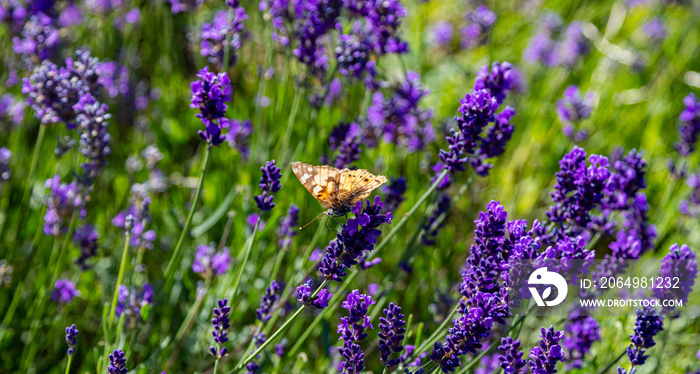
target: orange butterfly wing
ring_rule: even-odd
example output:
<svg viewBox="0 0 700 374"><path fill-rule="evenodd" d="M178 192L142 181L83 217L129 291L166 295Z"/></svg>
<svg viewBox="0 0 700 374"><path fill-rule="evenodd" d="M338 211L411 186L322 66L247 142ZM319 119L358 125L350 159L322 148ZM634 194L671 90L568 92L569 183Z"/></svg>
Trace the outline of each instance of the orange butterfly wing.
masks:
<svg viewBox="0 0 700 374"><path fill-rule="evenodd" d="M357 202L368 197L374 189L387 182L386 176L376 176L364 169L356 170L344 169L340 170L336 168L326 165L320 166L315 166L300 162L295 162L290 165L294 173L305 188L327 209L334 209L352 206Z"/></svg>

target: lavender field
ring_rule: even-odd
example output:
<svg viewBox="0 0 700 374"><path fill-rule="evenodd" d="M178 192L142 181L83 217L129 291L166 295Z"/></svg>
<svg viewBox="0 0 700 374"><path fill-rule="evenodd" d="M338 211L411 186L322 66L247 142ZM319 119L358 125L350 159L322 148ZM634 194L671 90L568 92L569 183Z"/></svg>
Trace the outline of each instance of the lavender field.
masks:
<svg viewBox="0 0 700 374"><path fill-rule="evenodd" d="M700 374L700 281L697 277L700 227L700 3L690 0L549 1L527 0L0 0L0 373L367 373ZM613 300L625 305L585 305L581 300Z"/></svg>

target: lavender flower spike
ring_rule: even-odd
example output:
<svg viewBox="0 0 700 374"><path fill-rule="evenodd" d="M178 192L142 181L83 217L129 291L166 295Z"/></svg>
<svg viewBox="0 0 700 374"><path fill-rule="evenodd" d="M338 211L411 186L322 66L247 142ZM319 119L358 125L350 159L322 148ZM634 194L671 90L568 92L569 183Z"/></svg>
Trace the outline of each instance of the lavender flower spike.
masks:
<svg viewBox="0 0 700 374"><path fill-rule="evenodd" d="M505 337L501 339L501 344L497 349L502 352L498 357L500 363L499 366L503 369L505 374L517 374L522 373L527 361L522 359L523 353L520 349L520 339L515 340L510 337Z"/></svg>
<svg viewBox="0 0 700 374"><path fill-rule="evenodd" d="M635 322L634 333L630 335L631 344L627 347L627 354L632 365L643 365L648 357L645 353L647 349L655 345L654 337L663 329L662 325L663 319L653 307L648 306L637 310L637 317Z"/></svg>
<svg viewBox="0 0 700 374"><path fill-rule="evenodd" d="M67 353L69 356L74 354L75 350L75 347L77 343L77 336L79 331L76 327L74 323L70 326L65 328L66 336L66 342L69 348L68 347Z"/></svg>
<svg viewBox="0 0 700 374"><path fill-rule="evenodd" d="M564 362L564 352L558 342L564 337L564 331L555 331L552 325L549 329L541 328L541 337L538 346L535 346L530 352L529 356L531 359L529 362L532 374L547 374L556 373L556 364L560 361Z"/></svg>
<svg viewBox="0 0 700 374"><path fill-rule="evenodd" d="M305 305L306 305L315 310L319 310L323 309L328 306L328 303L333 294L325 289L320 290L317 296L311 299L312 294L311 285L311 280L309 280L297 288L297 292L298 300Z"/></svg>
<svg viewBox="0 0 700 374"><path fill-rule="evenodd" d="M254 198L259 209L263 211L269 211L276 206L273 202L274 198L272 194L278 192L281 188L281 171L275 164L275 160L267 162L265 166L261 167L262 175L259 185L263 191L262 195L253 197Z"/></svg>
<svg viewBox="0 0 700 374"><path fill-rule="evenodd" d="M680 281L679 288L669 288L657 287L653 289L654 296L660 300L680 300L684 306L688 304L688 296L692 290L698 273L697 255L685 244L680 246L676 243L669 248L669 252L661 261L661 267L659 271L659 275L665 278L678 278ZM673 313L673 309L664 308L663 313Z"/></svg>
<svg viewBox="0 0 700 374"><path fill-rule="evenodd" d="M214 339L218 346L227 342L228 340L227 335L227 331L230 327L229 315L231 308L227 305L228 299L219 299L217 303L218 307L213 308L214 317L211 321L214 329L212 332ZM222 347L217 351L217 347L211 346L210 348L210 352L217 360L226 355L228 351L227 347Z"/></svg>
<svg viewBox="0 0 700 374"><path fill-rule="evenodd" d="M110 363L107 369L109 374L125 374L129 371L126 367L126 359L125 354L123 350L116 349L109 356Z"/></svg>
<svg viewBox="0 0 700 374"><path fill-rule="evenodd" d="M232 90L229 78L226 73L221 73L217 74L209 72L207 66L196 75L201 79L191 82L192 96L190 107L201 111L196 116L201 119L205 126L205 131L199 131L200 137L212 146L216 146L222 143L225 139L222 133L222 128L228 128L228 120L224 118L228 105L225 103L231 101Z"/></svg>
<svg viewBox="0 0 700 374"><path fill-rule="evenodd" d="M256 316L258 320L264 323L268 321L271 317L270 312L271 314L272 307L276 304L279 299L279 294L282 290L282 286L278 282L273 280L270 285L270 286L266 288L266 291L262 298L260 306L256 311Z"/></svg>
<svg viewBox="0 0 700 374"><path fill-rule="evenodd" d="M406 330L406 322L403 320L404 316L401 312L403 310L392 302L387 309L383 310L385 316L379 318L379 327L381 331L378 334L380 339L379 348L381 361L384 366L389 367L394 367L400 363L400 358L391 358L391 354L399 354L405 349L402 344Z"/></svg>
<svg viewBox="0 0 700 374"><path fill-rule="evenodd" d="M224 247L221 252L217 252L214 243L208 245L204 244L198 246L195 254L195 258L192 266L192 270L206 278L225 274L230 267L231 259L228 247Z"/></svg>
<svg viewBox="0 0 700 374"><path fill-rule="evenodd" d="M372 328L371 320L367 313L369 307L375 303L369 295L360 294L358 290L354 290L348 296L346 300L342 302L341 306L349 311L348 317L342 317L340 322L337 327L337 331L340 335L340 340L343 340L343 347L338 347L338 353L344 358L343 367L343 374L355 374L364 371L364 354L361 347L358 343L366 338L368 335L365 331L366 328Z"/></svg>

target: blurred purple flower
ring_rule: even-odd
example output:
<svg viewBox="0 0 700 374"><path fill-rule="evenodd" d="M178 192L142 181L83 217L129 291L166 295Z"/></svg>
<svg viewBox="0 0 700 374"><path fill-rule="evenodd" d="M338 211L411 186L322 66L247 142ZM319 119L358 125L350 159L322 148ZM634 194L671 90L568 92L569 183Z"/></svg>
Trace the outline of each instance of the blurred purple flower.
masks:
<svg viewBox="0 0 700 374"><path fill-rule="evenodd" d="M228 247L224 247L221 252L217 252L215 244L213 243L207 245L205 244L199 245L198 244L192 267L193 272L197 273L206 278L225 274L230 268L231 259Z"/></svg>
<svg viewBox="0 0 700 374"><path fill-rule="evenodd" d="M666 37L667 33L666 25L662 17L656 17L645 23L642 27L642 30L645 36L650 42L655 43L659 43L663 41Z"/></svg>
<svg viewBox="0 0 700 374"><path fill-rule="evenodd" d="M46 188L50 189L45 199L44 203L47 207L44 219L44 224L43 231L46 235L57 236L64 234L68 231L67 223L71 221L73 214L77 214L79 218L84 218L86 214L84 198L82 188L75 181L69 184L61 183L60 176L57 175L52 178L47 180L45 184Z"/></svg>
<svg viewBox="0 0 700 374"><path fill-rule="evenodd" d="M470 10L466 15L467 25L461 28L460 32L462 36L461 44L463 48L473 48L486 43L488 33L493 27L496 20L496 16L486 5L479 5L476 9Z"/></svg>
<svg viewBox="0 0 700 374"><path fill-rule="evenodd" d="M677 278L680 280L679 288L674 288L654 287L653 292L654 296L660 300L678 300L682 301L682 305L687 305L688 300L688 296L691 292L698 274L697 256L688 245L679 245L676 243L669 248L669 252L661 261L661 266L659 270L659 276L666 278ZM674 315L676 314L673 308L668 308L664 307L663 313Z"/></svg>
<svg viewBox="0 0 700 374"><path fill-rule="evenodd" d="M419 108L419 103L429 92L420 85L420 76L414 72L407 72L404 82L397 82L391 86L391 96L386 96L380 92L374 93L371 104L367 111L366 122L362 125L365 129L364 140L369 147L376 147L381 140L401 146L412 152L422 149L436 138L432 124L432 110L423 110Z"/></svg>
<svg viewBox="0 0 700 374"><path fill-rule="evenodd" d="M212 64L216 66L221 67L223 63L227 39L229 42L229 57L228 62L229 66L235 64L236 60L236 53L241 46L244 28L244 22L248 17L245 11L242 7L238 6L231 10L223 10L216 13L211 23L203 23L200 35L200 54L204 57Z"/></svg>
<svg viewBox="0 0 700 374"><path fill-rule="evenodd" d="M10 159L12 155L11 151L4 147L0 147L0 183L3 183L9 180L11 176L11 169L9 165Z"/></svg>
<svg viewBox="0 0 700 374"><path fill-rule="evenodd" d="M397 178L391 177L388 185L384 187L383 191L386 195L385 202L385 208L389 211L395 212L401 204L405 199L405 194L407 187L405 178L402 176Z"/></svg>
<svg viewBox="0 0 700 374"><path fill-rule="evenodd" d="M228 121L228 131L225 136L225 139L231 147L237 149L245 160L249 157L250 153L249 144L250 140L250 136L253 132L253 128L250 120L239 121L235 119Z"/></svg>
<svg viewBox="0 0 700 374"><path fill-rule="evenodd" d="M273 280L270 285L266 289L265 293L262 297L261 303L259 307L256 311L256 317L260 322L264 323L268 321L271 317L271 313L274 306L280 299L280 295L279 295L282 290L283 286L278 282Z"/></svg>
<svg viewBox="0 0 700 374"><path fill-rule="evenodd" d="M674 144L676 148L682 156L688 156L695 151L696 144L700 133L700 103L692 92L683 99L684 109L680 114L679 119L681 122L679 126L679 133L680 137L679 141Z"/></svg>
<svg viewBox="0 0 700 374"><path fill-rule="evenodd" d="M86 224L77 228L73 236L73 242L77 244L81 250L81 255L75 260L75 264L79 266L83 271L89 268L86 262L97 254L97 250L99 237L99 234L95 231L93 226L89 224Z"/></svg>
<svg viewBox="0 0 700 374"><path fill-rule="evenodd" d="M433 25L432 25L430 33L433 41L440 46L448 46L451 44L453 37L453 27L449 21L443 20L437 22Z"/></svg>
<svg viewBox="0 0 700 374"><path fill-rule="evenodd" d="M134 287L130 290L124 285L119 285L118 294L118 302L115 310L117 318L118 317L125 313L125 325L131 328L135 328L142 319L142 310L153 304L154 296L154 288L149 284L147 283L142 286L140 293L136 287Z"/></svg>
<svg viewBox="0 0 700 374"><path fill-rule="evenodd" d="M80 292L76 288L73 282L67 279L60 279L55 282L53 293L51 297L53 301L61 303L67 303L71 301L74 297L80 296Z"/></svg>
<svg viewBox="0 0 700 374"><path fill-rule="evenodd" d="M282 249L290 247L292 242L292 238L297 235L297 230L299 215L299 209L295 204L291 204L288 210L287 214L282 220L277 232L278 238L279 236L278 246Z"/></svg>
<svg viewBox="0 0 700 374"><path fill-rule="evenodd" d="M59 31L54 27L52 19L42 12L31 16L24 26L19 37L13 37L13 50L22 57L28 69L39 64L43 61L54 57L59 43Z"/></svg>
<svg viewBox="0 0 700 374"><path fill-rule="evenodd" d="M8 93L0 96L0 129L8 129L21 124L24 118L25 103L21 99L16 99L14 95Z"/></svg>

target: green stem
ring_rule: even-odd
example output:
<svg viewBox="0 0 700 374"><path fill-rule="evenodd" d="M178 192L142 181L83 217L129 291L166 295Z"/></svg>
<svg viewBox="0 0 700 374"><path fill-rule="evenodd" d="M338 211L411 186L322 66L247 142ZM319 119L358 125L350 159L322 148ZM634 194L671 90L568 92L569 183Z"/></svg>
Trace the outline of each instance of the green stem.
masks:
<svg viewBox="0 0 700 374"><path fill-rule="evenodd" d="M230 298L232 301L236 299L237 294L242 276L250 256L252 247L258 230L261 219L259 219L254 227L253 232L249 240L244 254L244 258L241 264L240 270L233 287L233 290Z"/></svg>
<svg viewBox="0 0 700 374"><path fill-rule="evenodd" d="M231 374L239 372L241 370L256 357L269 345L277 339L286 329L290 327L292 323L301 313L306 307L306 305L301 305L293 315L289 317L279 329L271 336L255 351L250 355L233 370ZM315 298L328 282L327 278L319 286L311 296L310 300L311 299Z"/></svg>
<svg viewBox="0 0 700 374"><path fill-rule="evenodd" d="M201 172L193 201L192 202L189 213L179 239L166 270L165 275L166 283L172 284L170 280L174 273L177 265L180 261L181 251L185 238L188 234L202 189L204 180L207 170L212 150L212 145L208 144L206 149L203 163L201 167ZM170 287L166 287L167 290Z"/></svg>
<svg viewBox="0 0 700 374"><path fill-rule="evenodd" d="M66 368L65 374L69 374L70 370L70 369L74 355L73 353L73 355L69 355L68 362Z"/></svg>
<svg viewBox="0 0 700 374"><path fill-rule="evenodd" d="M304 90L296 90L295 94L290 115L288 117L287 127L284 135L281 156L287 162L287 154L292 131L298 110L301 96L301 92Z"/></svg>
<svg viewBox="0 0 700 374"><path fill-rule="evenodd" d="M40 127L35 145L31 163L24 192L22 201L24 202L26 199L31 187L35 171L37 166L42 144L44 139L47 125L40 125Z"/></svg>
<svg viewBox="0 0 700 374"><path fill-rule="evenodd" d="M113 322L114 317L118 298L118 291L122 281L126 266L126 262L130 241L131 234L129 230L126 231L124 250L123 250L121 262L117 280L113 297L112 302L108 325L111 326Z"/></svg>

